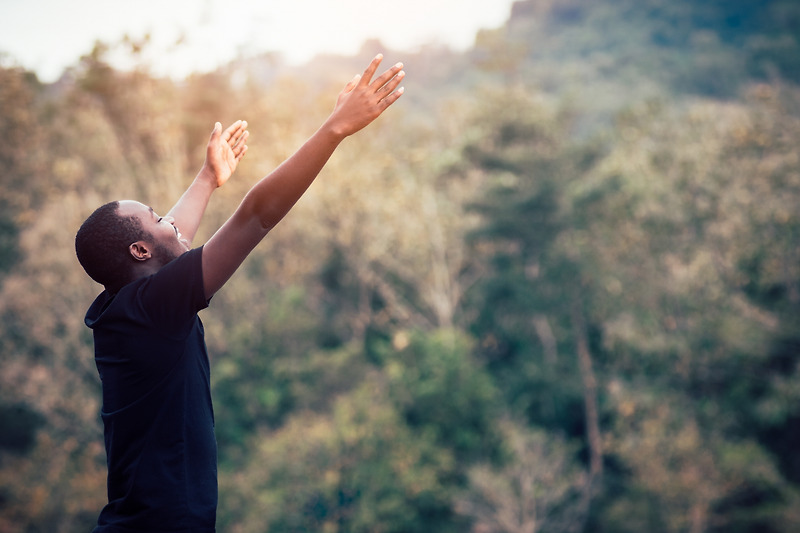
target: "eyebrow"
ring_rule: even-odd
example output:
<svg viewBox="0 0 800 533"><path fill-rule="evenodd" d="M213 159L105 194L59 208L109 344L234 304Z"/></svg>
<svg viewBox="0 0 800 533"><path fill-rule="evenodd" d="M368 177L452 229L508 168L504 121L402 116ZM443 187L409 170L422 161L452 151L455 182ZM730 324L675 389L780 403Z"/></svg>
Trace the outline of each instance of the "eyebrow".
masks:
<svg viewBox="0 0 800 533"><path fill-rule="evenodd" d="M152 207L148 207L149 211L153 217L158 218L158 217L153 208Z"/></svg>

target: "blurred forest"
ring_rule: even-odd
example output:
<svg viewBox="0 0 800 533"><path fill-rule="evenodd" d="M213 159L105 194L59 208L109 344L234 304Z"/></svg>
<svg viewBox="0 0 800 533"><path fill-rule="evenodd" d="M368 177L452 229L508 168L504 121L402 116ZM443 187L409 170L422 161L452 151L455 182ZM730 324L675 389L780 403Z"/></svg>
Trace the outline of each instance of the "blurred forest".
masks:
<svg viewBox="0 0 800 533"><path fill-rule="evenodd" d="M90 531L105 500L105 459L99 415L100 387L83 313L101 288L86 277L74 257L73 234L92 209L111 199L136 198L165 213L199 170L212 124L244 118L251 124L250 151L231 182L215 194L195 244L202 243L229 215L250 185L294 151L326 117L339 90L378 51L406 65L406 94L384 117L341 147L310 191L202 313L211 357L220 465L219 532L469 532L481 533L632 532L800 532L800 3L790 0L526 0L515 3L505 26L478 32L473 47L462 54L434 44L412 52L389 50L367 41L358 57L325 56L294 68L273 54L235 61L218 70L179 81L154 77L143 62L128 72L110 67L109 54L123 52L135 60L147 42L100 43L53 84L41 84L33 73L3 63L0 77L0 533Z"/></svg>

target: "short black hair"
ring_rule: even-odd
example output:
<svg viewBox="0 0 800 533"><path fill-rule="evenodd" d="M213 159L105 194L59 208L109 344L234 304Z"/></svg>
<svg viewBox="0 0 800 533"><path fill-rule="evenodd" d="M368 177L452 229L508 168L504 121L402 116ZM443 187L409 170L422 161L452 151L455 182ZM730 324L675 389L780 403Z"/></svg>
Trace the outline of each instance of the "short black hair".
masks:
<svg viewBox="0 0 800 533"><path fill-rule="evenodd" d="M134 261L129 252L129 244L151 237L136 217L121 217L118 212L119 202L114 200L98 208L85 220L76 234L75 247L79 262L90 277L108 289L117 290L132 279Z"/></svg>

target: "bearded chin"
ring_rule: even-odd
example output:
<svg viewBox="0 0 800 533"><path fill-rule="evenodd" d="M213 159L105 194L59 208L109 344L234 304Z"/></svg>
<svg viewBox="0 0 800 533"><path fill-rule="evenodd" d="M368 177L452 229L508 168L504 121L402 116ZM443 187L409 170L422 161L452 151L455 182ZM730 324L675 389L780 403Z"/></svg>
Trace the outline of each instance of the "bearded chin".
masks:
<svg viewBox="0 0 800 533"><path fill-rule="evenodd" d="M156 245L154 249L154 257L159 261L161 265L165 265L182 255L182 253L175 250L170 249L162 245Z"/></svg>

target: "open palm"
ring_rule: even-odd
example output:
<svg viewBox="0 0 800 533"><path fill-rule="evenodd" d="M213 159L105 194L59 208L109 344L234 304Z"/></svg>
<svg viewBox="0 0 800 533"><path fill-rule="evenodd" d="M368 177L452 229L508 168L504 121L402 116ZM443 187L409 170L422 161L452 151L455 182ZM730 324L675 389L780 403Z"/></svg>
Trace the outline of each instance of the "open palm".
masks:
<svg viewBox="0 0 800 533"><path fill-rule="evenodd" d="M216 123L208 143L205 164L213 173L216 178L216 186L219 187L226 183L236 169L239 162L247 151L246 141L249 135L246 121L238 120L222 132L221 123Z"/></svg>

